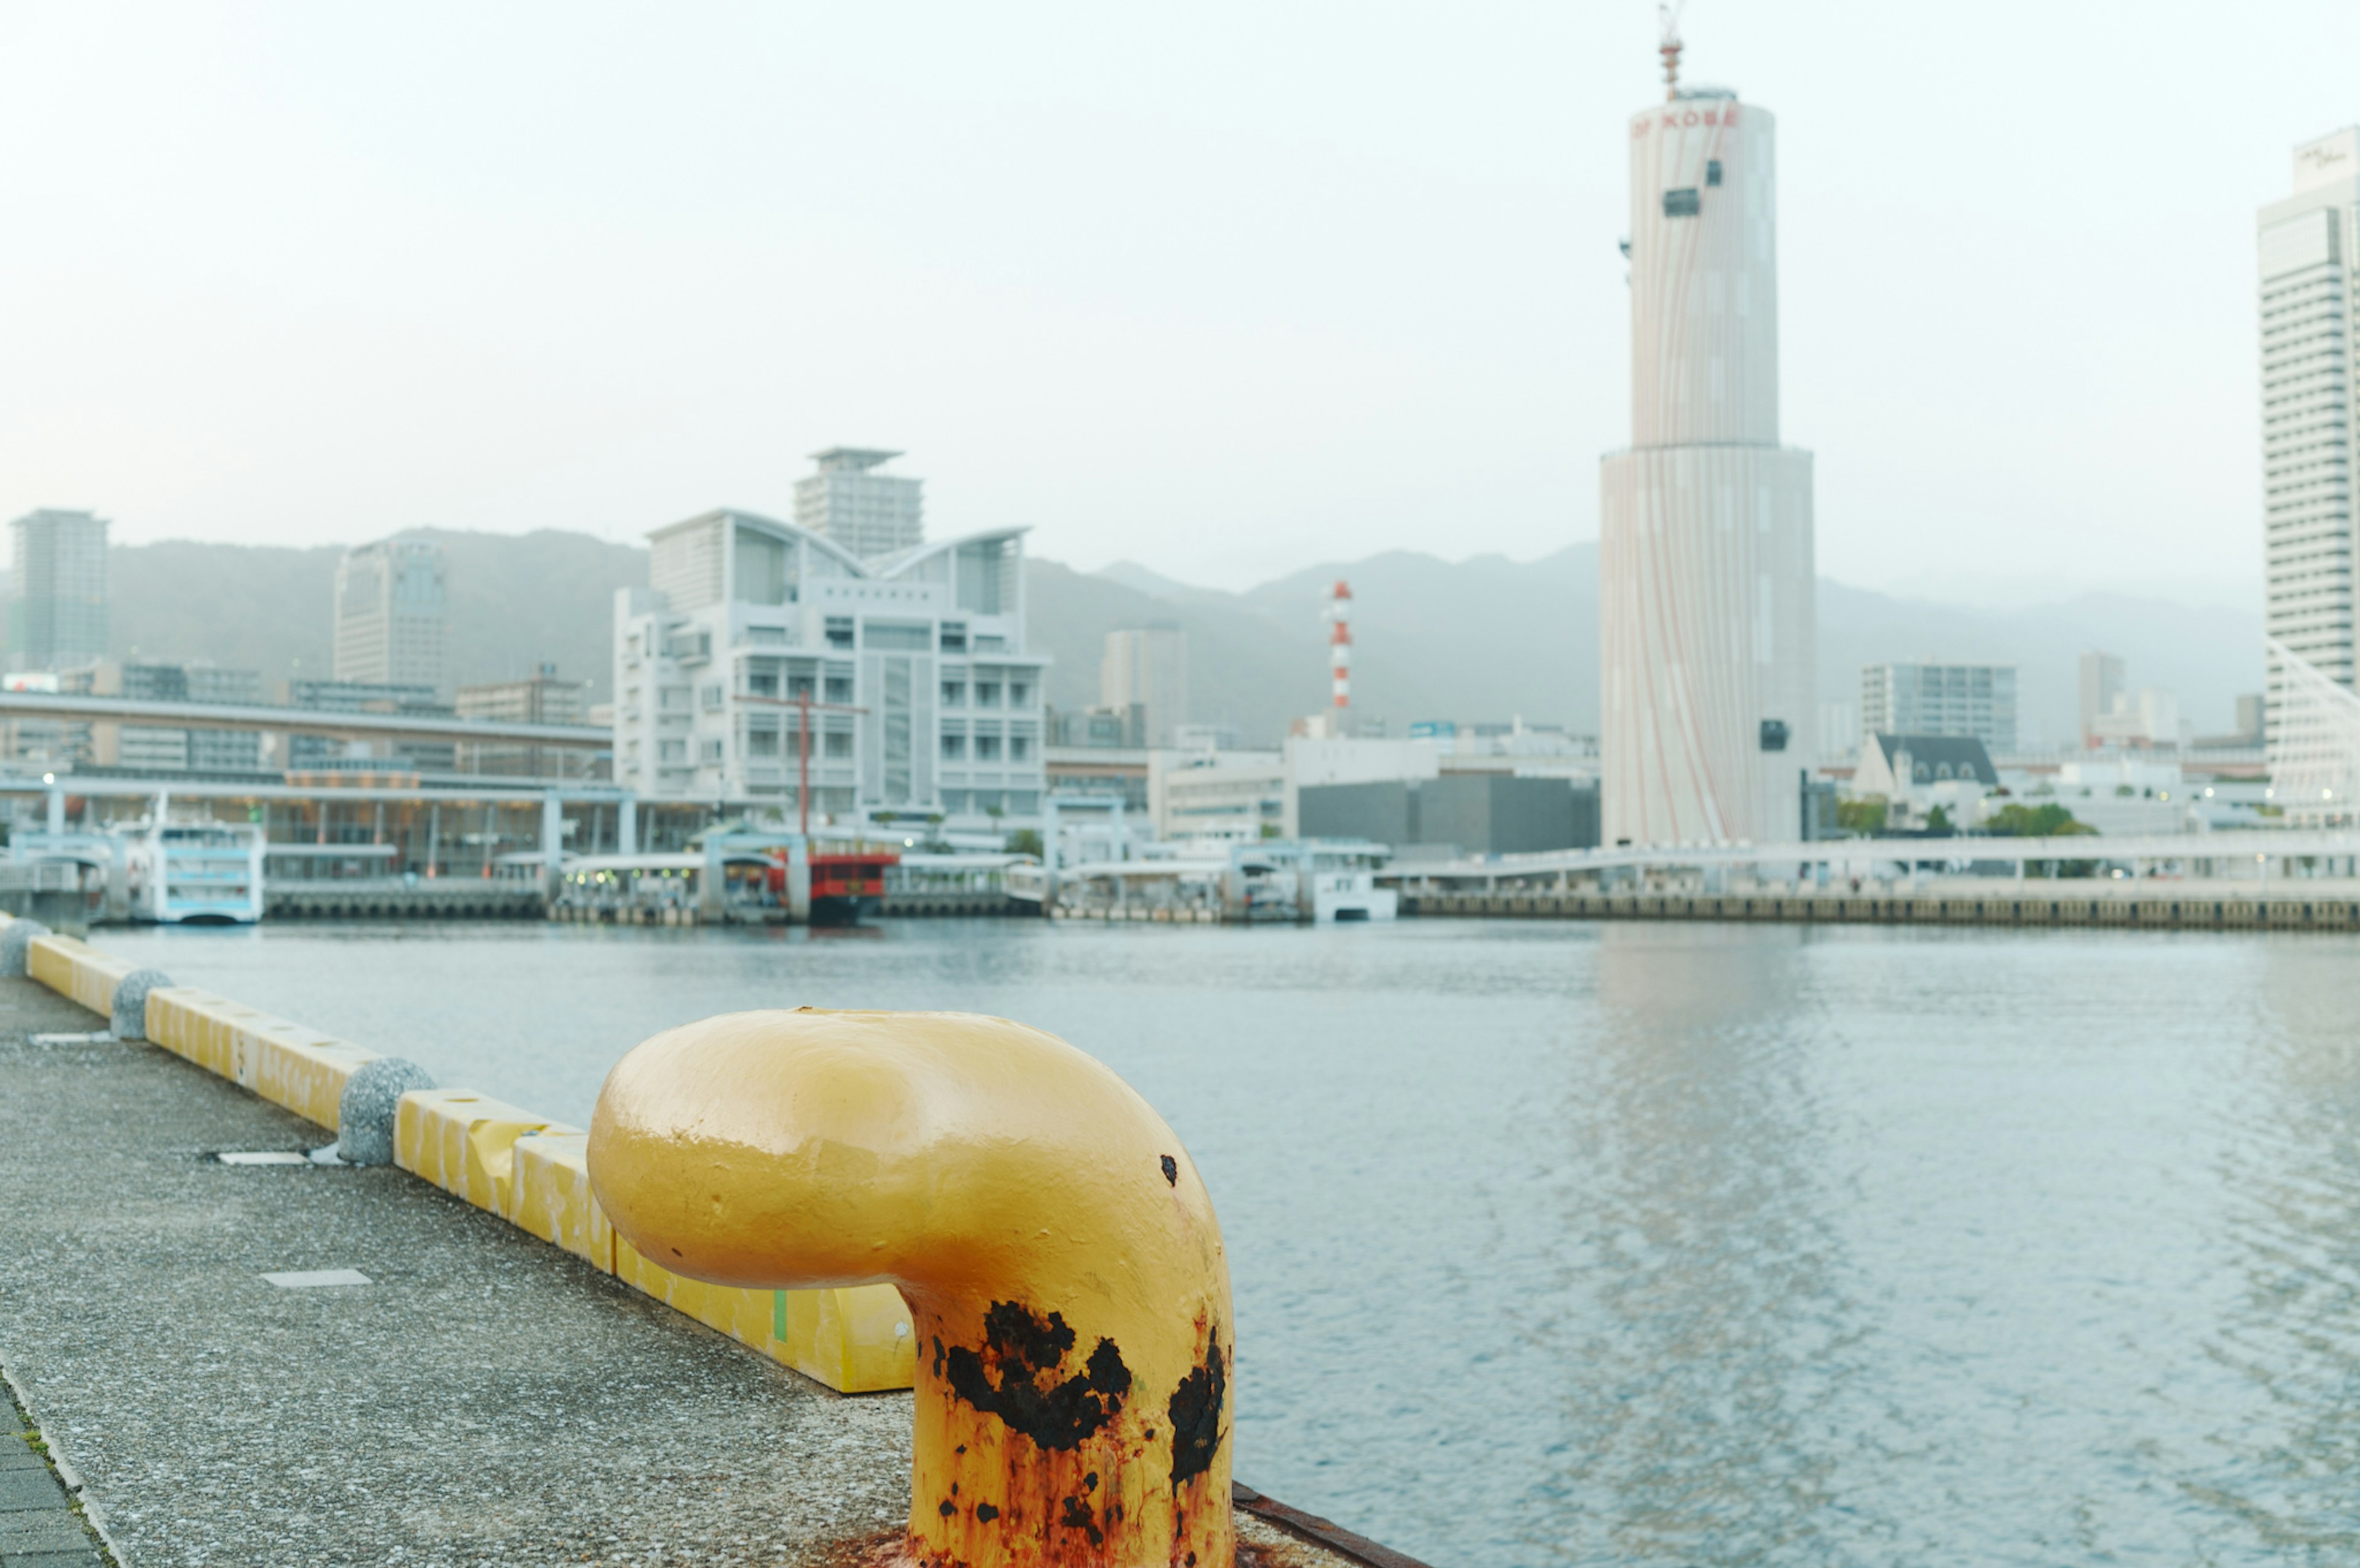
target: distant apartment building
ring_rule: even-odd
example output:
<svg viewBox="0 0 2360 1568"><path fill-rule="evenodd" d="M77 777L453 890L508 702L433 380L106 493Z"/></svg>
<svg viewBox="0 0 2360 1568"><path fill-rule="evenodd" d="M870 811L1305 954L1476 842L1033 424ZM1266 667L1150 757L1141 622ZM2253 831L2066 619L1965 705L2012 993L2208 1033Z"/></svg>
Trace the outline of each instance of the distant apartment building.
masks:
<svg viewBox="0 0 2360 1568"><path fill-rule="evenodd" d="M428 688L439 693L447 688L446 565L442 548L428 539L398 537L347 550L338 566L334 593L333 675L336 681L373 685Z"/></svg>
<svg viewBox="0 0 2360 1568"><path fill-rule="evenodd" d="M374 770L392 767L419 771L452 772L456 767L455 746L452 743L406 740L384 745L300 735L289 736L288 768L298 771ZM432 684L298 679L282 684L282 702L288 706L330 713L446 716L453 712Z"/></svg>
<svg viewBox="0 0 2360 1568"><path fill-rule="evenodd" d="M616 598L614 760L616 781L647 798L719 800L796 810L800 764L808 757L814 814L861 820L881 814L943 815L956 827L1038 818L1044 782L1043 656L1026 651L1022 528L992 530L869 560L815 528L720 509L650 533L650 587L619 592ZM812 702L810 737L801 735L801 699Z"/></svg>
<svg viewBox="0 0 2360 1568"><path fill-rule="evenodd" d="M1863 668L1859 721L1863 735L1892 734L1973 737L1993 752L2014 751L2017 745L2017 668L2012 664L1979 664L1920 661L1875 664Z"/></svg>
<svg viewBox="0 0 2360 1568"><path fill-rule="evenodd" d="M99 765L142 772L253 773L263 768L263 738L261 731L127 724L102 722L92 724L93 760ZM208 665L105 660L61 677L61 689L152 702L254 705L263 701L259 672Z"/></svg>
<svg viewBox="0 0 2360 1568"><path fill-rule="evenodd" d="M891 451L836 447L811 454L819 471L798 481L794 491L796 526L831 541L855 559L869 561L916 548L923 540L922 479L875 473L876 468L903 454Z"/></svg>
<svg viewBox="0 0 2360 1568"><path fill-rule="evenodd" d="M2178 746L2185 739L2175 693L2166 689L2146 688L2134 692L2121 691L2114 695L2108 711L2089 721L2083 743L2090 746L2124 746L2147 748Z"/></svg>
<svg viewBox="0 0 2360 1568"><path fill-rule="evenodd" d="M1107 633L1100 667L1100 711L1119 714L1137 714L1136 728L1144 740L1133 742L1153 747L1172 747L1176 730L1188 720L1188 647L1185 634L1175 626L1161 625Z"/></svg>
<svg viewBox="0 0 2360 1568"><path fill-rule="evenodd" d="M2083 650L2079 659L2079 712L2080 732L2084 745L2094 744L2098 720L2114 712L2126 690L2125 663L2120 658L2096 650Z"/></svg>
<svg viewBox="0 0 2360 1568"><path fill-rule="evenodd" d="M11 522L11 573L8 586L10 670L57 670L84 666L108 653L109 623L107 550L108 521L89 512L40 508Z"/></svg>
<svg viewBox="0 0 2360 1568"><path fill-rule="evenodd" d="M2360 465L2360 353L2352 332L2360 274L2360 127L2346 127L2294 149L2291 195L2262 207L2257 215L2258 307L2263 454L2267 634L2333 682L2350 688L2355 682L2355 468ZM2275 731L2284 682L2278 655L2269 654L2268 719Z"/></svg>
<svg viewBox="0 0 2360 1568"><path fill-rule="evenodd" d="M588 722L588 682L560 681L555 664L542 663L530 677L519 680L464 686L457 689L455 703L459 717L507 723L582 725ZM546 748L537 745L507 742L460 746L456 761L464 772L536 778L585 778L590 774L591 759L576 748Z"/></svg>
<svg viewBox="0 0 2360 1568"><path fill-rule="evenodd" d="M1075 712L1052 708L1047 711L1046 723L1049 746L1065 748L1087 749L1145 749L1144 713L1135 710L1116 711L1100 708Z"/></svg>
<svg viewBox="0 0 2360 1568"><path fill-rule="evenodd" d="M1284 755L1277 751L1196 751L1160 750L1150 752L1147 784L1150 813L1158 835L1169 839L1202 838L1227 842L1253 842L1281 834L1287 800L1287 768Z"/></svg>

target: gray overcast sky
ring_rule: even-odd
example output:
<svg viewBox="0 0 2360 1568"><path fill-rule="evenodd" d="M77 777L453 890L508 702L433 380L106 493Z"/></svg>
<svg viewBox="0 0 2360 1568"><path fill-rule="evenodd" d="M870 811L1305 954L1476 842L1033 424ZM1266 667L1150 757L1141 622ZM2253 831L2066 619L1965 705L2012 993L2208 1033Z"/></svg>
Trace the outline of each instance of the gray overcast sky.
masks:
<svg viewBox="0 0 2360 1568"><path fill-rule="evenodd" d="M1531 558L1596 532L1596 458L1625 439L1624 116L1659 95L1647 4L1198 5L11 5L0 16L0 197L10 218L0 266L0 508L94 506L126 538L348 542L410 525L637 534L717 502L784 514L807 451L837 441L905 448L937 534L1027 520L1039 552L1089 567L1129 557L1184 579L1230 585L1389 547ZM2287 190L2289 146L2360 116L2360 5L1693 4L1688 77L1733 85L1780 116L1785 437L1818 452L1820 569L1855 583L2001 591L2108 580L2251 599L2259 578L2252 210Z"/></svg>

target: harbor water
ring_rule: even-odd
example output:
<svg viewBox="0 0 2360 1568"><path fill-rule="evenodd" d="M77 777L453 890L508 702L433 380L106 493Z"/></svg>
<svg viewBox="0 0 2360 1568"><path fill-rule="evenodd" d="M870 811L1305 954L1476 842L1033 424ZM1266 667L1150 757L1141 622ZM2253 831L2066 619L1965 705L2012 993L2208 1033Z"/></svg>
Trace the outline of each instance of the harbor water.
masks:
<svg viewBox="0 0 2360 1568"><path fill-rule="evenodd" d="M510 925L101 931L101 945L552 1116L584 1122L608 1065L650 1033L715 1011L793 1006L976 1009L1044 1027L1109 1063L1164 1114L1190 1147L1220 1209L1237 1284L1237 1476L1439 1565L2360 1563L2360 937L1445 920L1303 930L944 920L831 932Z"/></svg>

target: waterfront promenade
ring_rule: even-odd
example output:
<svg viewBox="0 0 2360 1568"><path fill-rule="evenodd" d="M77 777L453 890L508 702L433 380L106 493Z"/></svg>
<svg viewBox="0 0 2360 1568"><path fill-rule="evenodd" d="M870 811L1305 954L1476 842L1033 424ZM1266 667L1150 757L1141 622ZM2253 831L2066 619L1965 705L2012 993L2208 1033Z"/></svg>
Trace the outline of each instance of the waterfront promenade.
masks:
<svg viewBox="0 0 2360 1568"><path fill-rule="evenodd" d="M396 1168L222 1163L221 1151L300 1151L328 1141L323 1130L153 1046L87 1037L105 1021L30 980L0 978L0 1363L97 1534L77 1548L70 1513L0 1507L0 1563L92 1563L106 1542L123 1563L849 1563L870 1561L898 1536L909 1505L910 1395L834 1395L579 1260ZM1275 1563L1348 1563L1240 1512L1240 1533ZM266 1275L355 1269L368 1283L280 1288ZM38 1483L0 1479L33 1497Z"/></svg>

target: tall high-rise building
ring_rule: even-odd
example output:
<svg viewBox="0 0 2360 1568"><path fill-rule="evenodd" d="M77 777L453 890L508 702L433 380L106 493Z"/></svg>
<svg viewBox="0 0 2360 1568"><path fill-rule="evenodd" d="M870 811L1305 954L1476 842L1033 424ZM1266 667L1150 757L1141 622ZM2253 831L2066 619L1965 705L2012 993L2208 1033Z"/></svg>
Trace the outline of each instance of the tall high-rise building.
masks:
<svg viewBox="0 0 2360 1568"><path fill-rule="evenodd" d="M794 523L830 539L849 554L865 561L896 554L923 543L922 480L874 472L882 464L902 454L898 452L836 447L812 453L819 471L796 482Z"/></svg>
<svg viewBox="0 0 2360 1568"><path fill-rule="evenodd" d="M2295 148L2292 194L2259 209L2257 232L2267 634L2333 682L2350 688L2355 682L2355 468L2360 454L2360 319L2354 316L2355 280L2360 280L2360 127L2348 127ZM2274 736L2284 682L2278 654L2269 653L2268 714Z"/></svg>
<svg viewBox="0 0 2360 1568"><path fill-rule="evenodd" d="M1800 834L1803 786L1813 762L1815 615L1811 454L1779 444L1773 115L1723 89L1671 86L1666 102L1629 120L1633 422L1631 448L1604 458L1601 490L1601 802L1606 843L1647 844L1790 841ZM1677 40L1666 39L1667 76L1676 77Z"/></svg>
<svg viewBox="0 0 2360 1568"><path fill-rule="evenodd" d="M1175 730L1188 720L1188 647L1185 634L1175 626L1156 626L1109 632L1106 637L1099 675L1101 709L1121 715L1138 714L1133 726L1141 738L1138 743L1152 747L1172 747Z"/></svg>
<svg viewBox="0 0 2360 1568"><path fill-rule="evenodd" d="M45 509L29 513L11 522L11 573L9 584L9 670L49 671L87 664L106 655L108 644L107 521L89 512Z"/></svg>
<svg viewBox="0 0 2360 1568"><path fill-rule="evenodd" d="M1992 753L2014 752L2018 743L2016 700L2017 667L2013 664L1968 664L1919 661L1882 663L1863 668L1860 718L1862 733L1976 738Z"/></svg>
<svg viewBox="0 0 2360 1568"><path fill-rule="evenodd" d="M336 681L446 690L446 568L442 548L428 539L399 537L347 550L339 565L335 583L333 672Z"/></svg>

